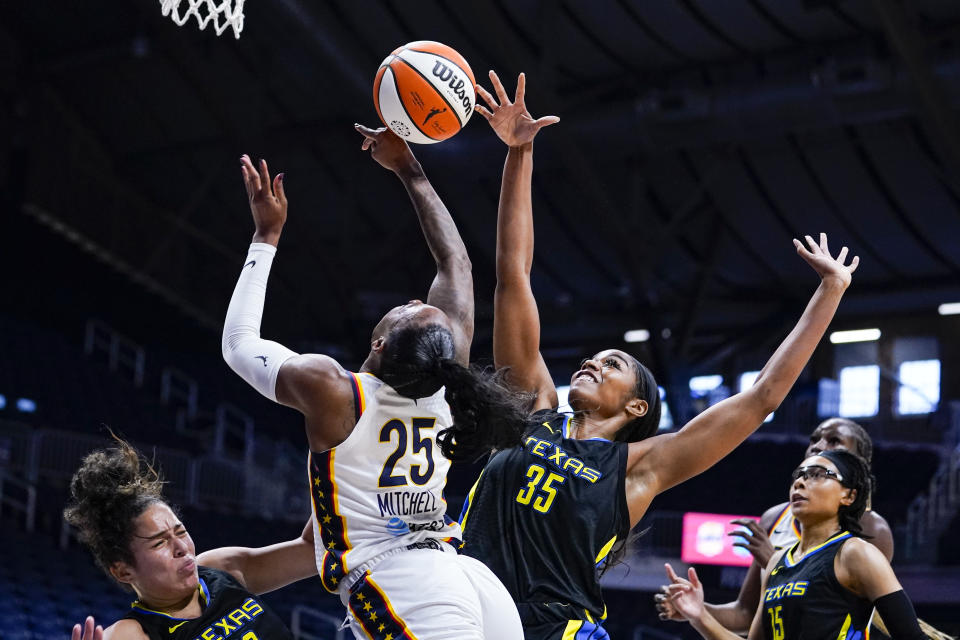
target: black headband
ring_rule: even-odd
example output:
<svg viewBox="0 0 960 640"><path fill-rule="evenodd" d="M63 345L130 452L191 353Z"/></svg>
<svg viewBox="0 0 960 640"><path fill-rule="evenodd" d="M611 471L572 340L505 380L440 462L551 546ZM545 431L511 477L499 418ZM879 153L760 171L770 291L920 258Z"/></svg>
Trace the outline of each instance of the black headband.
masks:
<svg viewBox="0 0 960 640"><path fill-rule="evenodd" d="M836 467L842 479L841 484L850 488L850 484L853 474L853 470L848 458L837 451L829 450L818 453L817 456L826 458L832 462ZM845 452L850 456L855 456L856 454Z"/></svg>

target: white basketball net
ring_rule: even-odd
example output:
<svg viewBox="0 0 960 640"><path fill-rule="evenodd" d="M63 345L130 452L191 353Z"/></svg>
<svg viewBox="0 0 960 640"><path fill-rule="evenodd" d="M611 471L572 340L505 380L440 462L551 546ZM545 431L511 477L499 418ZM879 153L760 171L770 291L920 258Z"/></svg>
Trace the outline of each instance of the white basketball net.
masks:
<svg viewBox="0 0 960 640"><path fill-rule="evenodd" d="M239 38L242 30L244 17L242 12L244 0L160 0L163 16L169 15L177 25L183 26L192 16L196 18L202 31L212 21L217 35L221 35L228 27L232 27L235 37Z"/></svg>

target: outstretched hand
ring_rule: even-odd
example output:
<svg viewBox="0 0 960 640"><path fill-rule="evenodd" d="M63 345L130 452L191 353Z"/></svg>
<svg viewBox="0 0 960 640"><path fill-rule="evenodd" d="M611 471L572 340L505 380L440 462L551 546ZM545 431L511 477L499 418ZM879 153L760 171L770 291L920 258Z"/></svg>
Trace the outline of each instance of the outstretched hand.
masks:
<svg viewBox="0 0 960 640"><path fill-rule="evenodd" d="M698 620L704 614L704 595L703 588L693 567L688 568L688 579L680 578L673 570L668 562L665 566L667 576L671 582L665 589L670 604L677 614L690 621Z"/></svg>
<svg viewBox="0 0 960 640"><path fill-rule="evenodd" d="M387 169L397 173L417 166L417 161L406 142L387 127L381 127L375 130L355 123L354 127L364 138L361 149L365 151L369 150L374 160Z"/></svg>
<svg viewBox="0 0 960 640"><path fill-rule="evenodd" d="M496 94L496 98L478 84L474 87L477 93L489 107L489 109L477 103L474 110L486 119L500 139L510 147L519 147L531 142L541 128L559 122L558 116L545 116L534 120L525 105L525 74L521 73L518 78L514 101L511 102L497 74L491 70L489 76Z"/></svg>
<svg viewBox="0 0 960 640"><path fill-rule="evenodd" d="M241 158L241 170L256 228L253 241L268 243L276 246L287 217L287 203L283 183L284 174L280 173L271 180L266 160L259 160L259 171L254 166L249 156L245 154Z"/></svg>
<svg viewBox="0 0 960 640"><path fill-rule="evenodd" d="M92 616L88 616L83 625L75 624L72 631L71 640L103 640L103 628L99 625L95 625L95 621Z"/></svg>
<svg viewBox="0 0 960 640"><path fill-rule="evenodd" d="M795 239L793 241L798 253L821 277L824 281L832 279L842 284L844 289L848 287L852 280L852 274L859 265L859 257L855 255L849 265L844 264L849 250L845 245L836 258L832 257L829 250L826 233L821 233L819 245L808 235L804 236L809 247L808 251L799 240Z"/></svg>

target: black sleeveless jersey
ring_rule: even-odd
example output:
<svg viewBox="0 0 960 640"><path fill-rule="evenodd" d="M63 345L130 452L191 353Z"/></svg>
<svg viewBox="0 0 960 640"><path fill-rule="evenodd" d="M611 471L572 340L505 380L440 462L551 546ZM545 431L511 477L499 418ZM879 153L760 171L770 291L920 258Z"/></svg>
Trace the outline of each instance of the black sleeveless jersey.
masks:
<svg viewBox="0 0 960 640"><path fill-rule="evenodd" d="M797 561L792 560L800 542L793 545L779 560L769 576L762 600L762 624L766 640L822 640L827 638L842 640L864 640L874 606L866 599L858 596L841 585L837 580L834 569L834 559L843 545L852 535L844 531L811 550Z"/></svg>
<svg viewBox="0 0 960 640"><path fill-rule="evenodd" d="M227 572L200 566L198 570L200 581L199 587L203 613L200 617L191 619L176 618L162 612L150 610L135 601L124 618L136 620L151 640L223 640L228 637L237 640L293 640L293 636L278 617Z"/></svg>
<svg viewBox="0 0 960 640"><path fill-rule="evenodd" d="M483 562L496 574L516 601L525 628L550 621L577 620L601 621L606 614L598 578L598 567L617 541L625 540L630 528L625 492L627 445L601 439L581 440L566 438L570 418L553 412L538 412L525 434L523 445L493 453L470 493L462 513L463 541L462 552Z"/></svg>

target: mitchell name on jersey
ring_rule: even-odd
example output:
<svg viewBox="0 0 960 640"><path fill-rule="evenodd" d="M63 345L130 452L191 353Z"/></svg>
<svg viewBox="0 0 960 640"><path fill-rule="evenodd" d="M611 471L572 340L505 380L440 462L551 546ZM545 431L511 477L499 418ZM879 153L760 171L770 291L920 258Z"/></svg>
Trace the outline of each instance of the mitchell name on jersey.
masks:
<svg viewBox="0 0 960 640"><path fill-rule="evenodd" d="M372 374L352 374L358 422L348 438L335 448L322 453L310 452L308 468L315 521L315 541L317 565L324 586L331 592L337 592L352 572L380 554L430 538L460 538L460 526L446 515L447 507L443 492L450 463L442 454L436 440L437 434L453 423L442 389L430 397L414 400L403 397Z"/></svg>

